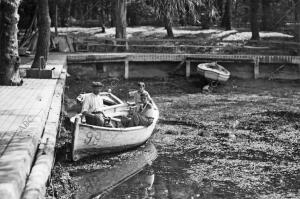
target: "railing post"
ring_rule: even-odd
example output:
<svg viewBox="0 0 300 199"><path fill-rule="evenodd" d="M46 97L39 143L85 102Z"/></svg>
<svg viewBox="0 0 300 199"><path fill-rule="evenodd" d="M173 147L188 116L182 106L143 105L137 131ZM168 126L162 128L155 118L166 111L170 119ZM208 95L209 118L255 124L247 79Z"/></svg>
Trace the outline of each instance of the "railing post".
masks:
<svg viewBox="0 0 300 199"><path fill-rule="evenodd" d="M259 77L259 57L255 57L253 61L254 61L254 79L258 79Z"/></svg>
<svg viewBox="0 0 300 199"><path fill-rule="evenodd" d="M124 64L125 69L124 78L127 79L129 78L129 61L126 59L124 63L125 65Z"/></svg>
<svg viewBox="0 0 300 199"><path fill-rule="evenodd" d="M190 76L190 69L191 61L187 60L186 63L186 78L189 78Z"/></svg>

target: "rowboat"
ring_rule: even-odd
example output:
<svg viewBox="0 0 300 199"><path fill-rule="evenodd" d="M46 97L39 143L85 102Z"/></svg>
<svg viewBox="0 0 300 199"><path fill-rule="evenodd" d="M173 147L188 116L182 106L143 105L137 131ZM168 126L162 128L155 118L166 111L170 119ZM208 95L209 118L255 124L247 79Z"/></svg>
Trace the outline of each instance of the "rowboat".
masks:
<svg viewBox="0 0 300 199"><path fill-rule="evenodd" d="M197 65L197 69L198 73L202 75L207 79L213 81L221 82L225 82L229 79L230 75L230 72L222 66L216 63L217 62L213 62L211 63L205 63L199 64Z"/></svg>
<svg viewBox="0 0 300 199"><path fill-rule="evenodd" d="M139 148L135 151L130 154L130 158L126 158L125 160L119 162L112 167L104 170L99 170L92 172L88 172L85 174L80 176L77 180L79 187L75 194L73 196L74 199L82 199L97 198L101 198L109 193L113 189L117 187L126 181L132 178L137 175L140 175L147 165L151 165L153 161L157 158L157 151L155 147L151 142L147 142L147 144ZM144 179L151 188L154 180L154 174L145 176L145 173L144 176L138 176ZM139 186L140 183L136 185Z"/></svg>
<svg viewBox="0 0 300 199"><path fill-rule="evenodd" d="M118 127L118 125L122 116L126 116L129 114L130 106L128 103L125 103L114 95L110 93L100 93L101 96L105 97L104 104L107 105L100 110L106 117L110 117L114 127L106 127L96 126L90 125L85 123L83 115L78 114L74 119L72 147L72 158L74 162L82 158L87 156L105 153L119 152L127 149L136 147L146 142L151 136L157 122L159 116L159 112L157 107L153 101L154 111L154 120L152 124L148 127L144 126L124 127Z"/></svg>

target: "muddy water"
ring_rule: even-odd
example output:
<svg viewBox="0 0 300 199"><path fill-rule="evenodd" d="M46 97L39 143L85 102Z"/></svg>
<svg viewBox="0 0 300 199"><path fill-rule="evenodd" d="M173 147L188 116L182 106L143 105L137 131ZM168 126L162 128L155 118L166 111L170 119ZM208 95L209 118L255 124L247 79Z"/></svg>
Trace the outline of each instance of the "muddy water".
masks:
<svg viewBox="0 0 300 199"><path fill-rule="evenodd" d="M164 154L156 155L160 153L152 143L148 143L134 151L132 157L117 164L111 169L90 171L86 172L82 171L78 172L73 172L72 175L79 183L79 188L73 196L73 198L117 198L171 198L175 199L190 198L234 198L237 194L227 189L223 189L214 188L213 183L205 179L199 183L189 178L189 174L188 172L191 165L189 155L173 156L169 152L169 155ZM231 184L225 185L224 183L224 187Z"/></svg>
<svg viewBox="0 0 300 199"><path fill-rule="evenodd" d="M133 198L137 199L144 198L180 199L185 198L213 198L217 199L226 198L255 198L255 193L250 190L248 192L241 189L229 180L222 182L212 181L203 174L200 180L196 180L191 177L192 166L204 164L199 158L196 158L194 152L187 152L181 155L171 155L177 152L168 151L167 153L162 149L156 148L154 144L150 143L137 149L140 154L136 155L136 151L132 152L131 158L120 162L111 169L102 170L73 172L72 175L79 183L79 188L72 198L104 198L106 199Z"/></svg>
<svg viewBox="0 0 300 199"><path fill-rule="evenodd" d="M107 198L181 198L276 198L300 198L300 93L299 82L282 82L234 80L216 90L212 93L205 94L201 93L197 82L188 82L184 79L173 79L164 83L155 81L146 82L148 89L160 110L160 119L151 140L152 145L118 154L91 157L74 163L64 159L66 146L71 143L71 134L66 124L62 127L61 137L58 141L57 146L58 154L52 177L52 186L48 188L48 196L53 196L57 198L90 198L94 197ZM74 81L67 92L66 109L68 115L72 115L76 108L74 99L79 93L81 88L75 86L83 83ZM123 99L129 88L134 87L135 81L125 81L113 89L113 93Z"/></svg>
<svg viewBox="0 0 300 199"><path fill-rule="evenodd" d="M191 198L233 198L234 194L227 191L222 191L214 190L213 186L210 182L206 181L202 182L193 182L188 176L188 170L190 163L185 159L181 157L173 157L161 155L154 161L152 165L146 168L138 174L129 179L115 188L110 192L106 194L103 198L109 199L110 198L157 198L167 199L170 198L174 199Z"/></svg>

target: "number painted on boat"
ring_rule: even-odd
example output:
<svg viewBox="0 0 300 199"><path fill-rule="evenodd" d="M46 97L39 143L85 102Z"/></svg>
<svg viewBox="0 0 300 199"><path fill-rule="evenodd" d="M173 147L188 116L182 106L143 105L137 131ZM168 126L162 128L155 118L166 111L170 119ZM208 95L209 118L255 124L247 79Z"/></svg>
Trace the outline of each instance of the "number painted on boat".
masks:
<svg viewBox="0 0 300 199"><path fill-rule="evenodd" d="M101 138L101 136L95 132L91 132L91 131L86 134L85 144L90 145L97 145Z"/></svg>

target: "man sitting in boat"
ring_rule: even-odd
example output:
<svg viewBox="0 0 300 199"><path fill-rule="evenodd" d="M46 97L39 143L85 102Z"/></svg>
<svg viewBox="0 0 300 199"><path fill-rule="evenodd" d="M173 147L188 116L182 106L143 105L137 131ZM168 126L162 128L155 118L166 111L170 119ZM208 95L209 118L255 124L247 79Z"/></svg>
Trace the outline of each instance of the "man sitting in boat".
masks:
<svg viewBox="0 0 300 199"><path fill-rule="evenodd" d="M98 111L104 106L103 102L103 98L99 95L102 90L103 86L104 85L100 82L92 82L92 84L93 92L91 93L85 94L82 106L82 113L85 117L86 119L86 123L92 125L103 126L104 122L104 115L100 112Z"/></svg>
<svg viewBox="0 0 300 199"><path fill-rule="evenodd" d="M140 126L148 126L152 124L154 119L154 108L152 104L148 101L148 98L146 94L145 93L141 93L143 94L140 94L141 103L137 106L137 110L136 110L127 117L123 117L122 119L122 123L125 127Z"/></svg>
<svg viewBox="0 0 300 199"><path fill-rule="evenodd" d="M134 101L136 105L140 104L141 102L141 94L145 94L147 98L147 99L151 104L152 102L152 100L149 94L145 89L145 83L143 82L138 82L137 87L138 85L138 89L135 91L129 92L129 96L134 98Z"/></svg>

